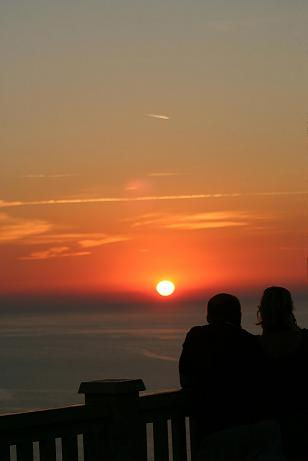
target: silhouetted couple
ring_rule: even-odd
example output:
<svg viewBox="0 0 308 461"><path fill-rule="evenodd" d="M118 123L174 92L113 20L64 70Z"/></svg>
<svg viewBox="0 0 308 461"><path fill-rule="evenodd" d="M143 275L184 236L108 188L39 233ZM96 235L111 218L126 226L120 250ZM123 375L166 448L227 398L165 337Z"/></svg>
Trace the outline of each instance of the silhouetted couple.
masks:
<svg viewBox="0 0 308 461"><path fill-rule="evenodd" d="M258 311L259 324L262 328L262 336L255 336L241 328L241 308L239 300L230 294L218 294L208 301L207 317L208 325L193 327L186 336L179 364L181 386L186 390L191 411L194 417L198 455L198 461L287 460L308 460L308 434L306 419L308 385L307 372L308 348L308 331L298 327L295 319L292 299L289 291L280 287L270 287L264 291Z"/></svg>

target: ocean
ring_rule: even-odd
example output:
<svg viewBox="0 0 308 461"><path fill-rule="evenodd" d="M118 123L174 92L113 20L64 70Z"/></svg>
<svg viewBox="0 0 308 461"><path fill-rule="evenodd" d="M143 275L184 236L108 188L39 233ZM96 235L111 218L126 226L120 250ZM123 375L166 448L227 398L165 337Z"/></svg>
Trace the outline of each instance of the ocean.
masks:
<svg viewBox="0 0 308 461"><path fill-rule="evenodd" d="M30 299L4 297L0 298L0 358L1 370L0 393L0 413L15 412L41 408L50 408L83 402L83 396L78 394L79 384L84 381L115 378L142 378L148 391L155 391L179 387L178 370L178 359L186 333L192 326L205 323L205 302L139 302L134 304L103 302L98 299L76 298L36 298ZM261 330L256 325L256 312L257 300L250 297L242 301L243 315L243 326L253 333L257 333ZM300 326L308 327L308 308L305 294L295 295L296 315Z"/></svg>

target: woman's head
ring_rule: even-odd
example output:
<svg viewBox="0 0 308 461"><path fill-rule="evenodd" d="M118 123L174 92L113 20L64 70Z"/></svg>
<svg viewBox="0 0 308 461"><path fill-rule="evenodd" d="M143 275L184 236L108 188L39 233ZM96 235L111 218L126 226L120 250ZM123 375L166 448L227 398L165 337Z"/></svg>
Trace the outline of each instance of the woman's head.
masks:
<svg viewBox="0 0 308 461"><path fill-rule="evenodd" d="M272 286L266 289L265 290L262 297L258 312L259 325L261 325L264 330L287 330L292 328L297 324L293 313L294 309L291 293L285 288Z"/></svg>

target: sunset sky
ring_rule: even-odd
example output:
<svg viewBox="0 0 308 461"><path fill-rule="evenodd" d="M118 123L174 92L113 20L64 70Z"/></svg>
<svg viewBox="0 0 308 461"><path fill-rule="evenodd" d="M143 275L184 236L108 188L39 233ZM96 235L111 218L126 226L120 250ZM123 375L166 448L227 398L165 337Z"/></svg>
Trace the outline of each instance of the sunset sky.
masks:
<svg viewBox="0 0 308 461"><path fill-rule="evenodd" d="M1 104L0 109L1 170L0 174L0 293L42 292L151 293L158 280L168 278L174 281L179 295L200 290L237 287L245 288L275 284L302 287L307 286L308 226L308 93L307 89L308 37L307 28L308 4L305 0L37 0L11 0L0 5Z"/></svg>

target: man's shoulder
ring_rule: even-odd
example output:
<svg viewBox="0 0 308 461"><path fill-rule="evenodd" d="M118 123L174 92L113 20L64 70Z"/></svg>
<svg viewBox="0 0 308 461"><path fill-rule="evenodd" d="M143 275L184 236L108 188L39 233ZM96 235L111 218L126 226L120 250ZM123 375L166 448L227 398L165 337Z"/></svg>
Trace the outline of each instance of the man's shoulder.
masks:
<svg viewBox="0 0 308 461"><path fill-rule="evenodd" d="M194 343L199 341L203 343L216 342L217 338L227 342L245 344L249 345L249 344L253 345L257 343L256 336L252 334L246 330L241 328L228 327L228 326L222 328L209 324L204 325L200 325L192 327L188 332L186 336L185 343Z"/></svg>
<svg viewBox="0 0 308 461"><path fill-rule="evenodd" d="M209 334L210 335L219 333L223 331L229 331L239 335L245 338L252 340L256 338L256 336L244 329L239 327L226 326L222 327L218 327L214 325L210 324L204 324L206 325L202 325L194 326L188 331L187 336L194 336L205 335Z"/></svg>
<svg viewBox="0 0 308 461"><path fill-rule="evenodd" d="M210 326L206 325L197 325L199 326L194 326L190 329L186 335L185 343L193 341L197 341L200 340L206 336L209 329L208 327Z"/></svg>
<svg viewBox="0 0 308 461"><path fill-rule="evenodd" d="M194 326L188 331L187 336L197 336L205 334L210 331L210 325L196 325L198 326Z"/></svg>

